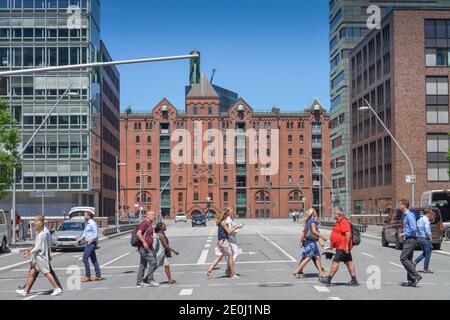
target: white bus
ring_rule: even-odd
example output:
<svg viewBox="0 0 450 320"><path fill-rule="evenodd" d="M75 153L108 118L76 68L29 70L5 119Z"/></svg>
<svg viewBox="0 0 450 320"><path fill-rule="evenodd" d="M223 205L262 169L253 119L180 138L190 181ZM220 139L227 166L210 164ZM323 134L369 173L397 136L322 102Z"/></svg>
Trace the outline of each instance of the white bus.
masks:
<svg viewBox="0 0 450 320"><path fill-rule="evenodd" d="M450 190L434 190L430 191L424 192L421 198L421 207L435 207L439 209L441 213L442 217L444 223L450 223L450 211L449 207L450 201Z"/></svg>

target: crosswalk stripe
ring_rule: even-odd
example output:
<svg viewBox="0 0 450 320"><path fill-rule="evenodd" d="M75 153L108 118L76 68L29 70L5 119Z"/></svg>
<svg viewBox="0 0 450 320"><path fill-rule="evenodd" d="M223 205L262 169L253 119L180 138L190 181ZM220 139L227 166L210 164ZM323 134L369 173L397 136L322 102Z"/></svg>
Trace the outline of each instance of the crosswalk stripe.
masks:
<svg viewBox="0 0 450 320"><path fill-rule="evenodd" d="M330 290L328 288L320 286L314 286L315 289L319 292L330 292Z"/></svg>
<svg viewBox="0 0 450 320"><path fill-rule="evenodd" d="M182 289L179 294L181 296L187 296L192 295L193 291L193 289Z"/></svg>

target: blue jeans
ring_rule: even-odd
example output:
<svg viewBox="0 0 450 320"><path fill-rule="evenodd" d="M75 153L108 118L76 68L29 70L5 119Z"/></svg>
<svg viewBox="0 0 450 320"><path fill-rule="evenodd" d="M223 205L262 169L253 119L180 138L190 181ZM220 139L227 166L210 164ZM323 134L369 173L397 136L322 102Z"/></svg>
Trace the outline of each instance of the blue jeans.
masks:
<svg viewBox="0 0 450 320"><path fill-rule="evenodd" d="M424 270L428 270L429 268L432 252L432 242L428 239L423 238L419 238L418 240L423 252L415 261L416 265L420 263L423 259L425 259L424 266Z"/></svg>
<svg viewBox="0 0 450 320"><path fill-rule="evenodd" d="M86 277L91 277L91 274L89 262L89 257L94 266L96 275L97 277L101 277L101 274L99 264L97 260L96 254L95 249L96 251L96 243L93 243L84 247L83 261L85 268L85 273Z"/></svg>

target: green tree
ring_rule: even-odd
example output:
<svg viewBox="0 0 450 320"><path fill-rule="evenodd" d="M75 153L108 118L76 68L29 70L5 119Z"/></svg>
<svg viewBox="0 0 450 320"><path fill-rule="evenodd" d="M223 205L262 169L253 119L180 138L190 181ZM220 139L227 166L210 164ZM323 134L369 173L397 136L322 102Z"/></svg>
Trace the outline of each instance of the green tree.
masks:
<svg viewBox="0 0 450 320"><path fill-rule="evenodd" d="M14 181L13 172L14 167L18 168L20 164L19 157L18 147L21 140L19 134L17 127L16 128L17 123L9 110L9 106L5 101L0 99L0 199L4 198L7 194L10 187Z"/></svg>

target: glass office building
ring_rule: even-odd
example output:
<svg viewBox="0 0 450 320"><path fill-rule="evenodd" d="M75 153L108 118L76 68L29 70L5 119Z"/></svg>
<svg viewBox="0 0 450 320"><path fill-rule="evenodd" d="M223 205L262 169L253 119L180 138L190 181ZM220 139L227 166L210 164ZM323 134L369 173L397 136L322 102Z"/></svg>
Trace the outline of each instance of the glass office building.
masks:
<svg viewBox="0 0 450 320"><path fill-rule="evenodd" d="M41 212L41 199L32 197L42 190L53 191L53 196L45 200L45 215L62 215L74 206L94 206L103 215L101 210L102 168L102 144L101 73L86 69L82 70L40 73L2 77L0 81L0 98L9 102L13 114L19 124L23 145L27 142L60 97L64 96L44 127L24 152L22 168L18 173L17 182L17 212L22 215L33 215ZM102 56L100 42L100 1L94 0L0 0L0 71L51 66L62 66L99 61ZM0 201L0 208L11 210L11 195ZM63 95L68 89L77 95Z"/></svg>

